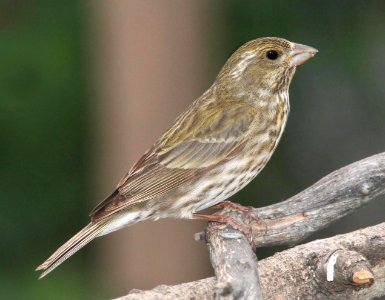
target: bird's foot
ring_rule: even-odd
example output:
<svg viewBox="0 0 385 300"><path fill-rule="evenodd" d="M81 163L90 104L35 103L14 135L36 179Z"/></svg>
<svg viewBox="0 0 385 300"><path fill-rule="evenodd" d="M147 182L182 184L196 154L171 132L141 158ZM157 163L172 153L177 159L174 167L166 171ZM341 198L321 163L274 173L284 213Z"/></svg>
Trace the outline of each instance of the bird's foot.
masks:
<svg viewBox="0 0 385 300"><path fill-rule="evenodd" d="M244 224L229 216L217 214L209 215L193 213L193 217L196 219L207 220L205 221L221 223L223 224L218 224L209 226L207 230L213 230L222 229L225 227L222 225L228 225L241 232L245 235L248 240L253 247L253 239L251 226L249 225Z"/></svg>
<svg viewBox="0 0 385 300"><path fill-rule="evenodd" d="M263 223L261 219L255 211L253 207L248 207L240 205L241 204L234 203L228 200L226 200L221 202L214 206L214 208L219 209L223 211L234 211L239 213L245 216L250 224L254 222L261 225Z"/></svg>

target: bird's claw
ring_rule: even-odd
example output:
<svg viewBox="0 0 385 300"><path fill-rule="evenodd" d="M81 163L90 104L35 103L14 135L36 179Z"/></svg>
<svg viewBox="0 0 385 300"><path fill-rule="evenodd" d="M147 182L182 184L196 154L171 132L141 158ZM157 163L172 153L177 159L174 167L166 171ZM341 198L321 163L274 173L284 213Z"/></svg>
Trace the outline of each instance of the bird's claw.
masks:
<svg viewBox="0 0 385 300"><path fill-rule="evenodd" d="M232 211L237 212L245 216L250 224L254 222L261 225L263 223L261 219L255 211L253 207L248 206L248 207L240 205L241 204L234 203L228 200L226 200L221 202L215 206L214 207L223 211Z"/></svg>
<svg viewBox="0 0 385 300"><path fill-rule="evenodd" d="M220 224L211 224L207 229L208 231L212 231L220 229L223 229L228 225L236 230L237 230L243 233L253 248L254 249L255 247L253 242L253 238L251 226L249 225L244 224L233 218L229 216L217 214L209 215L196 214L196 213L192 215L198 219L208 220L207 221L219 223Z"/></svg>

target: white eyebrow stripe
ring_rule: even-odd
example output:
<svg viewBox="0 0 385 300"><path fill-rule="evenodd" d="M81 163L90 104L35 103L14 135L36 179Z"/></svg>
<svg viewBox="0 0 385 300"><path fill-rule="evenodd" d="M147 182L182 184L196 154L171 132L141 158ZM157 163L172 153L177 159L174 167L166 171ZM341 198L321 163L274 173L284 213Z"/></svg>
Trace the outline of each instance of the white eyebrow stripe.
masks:
<svg viewBox="0 0 385 300"><path fill-rule="evenodd" d="M243 73L247 66L249 61L255 57L256 55L256 53L252 51L250 51L243 53L244 54L240 57L242 58L237 64L237 65L234 70L230 75L234 78L235 77L237 77Z"/></svg>

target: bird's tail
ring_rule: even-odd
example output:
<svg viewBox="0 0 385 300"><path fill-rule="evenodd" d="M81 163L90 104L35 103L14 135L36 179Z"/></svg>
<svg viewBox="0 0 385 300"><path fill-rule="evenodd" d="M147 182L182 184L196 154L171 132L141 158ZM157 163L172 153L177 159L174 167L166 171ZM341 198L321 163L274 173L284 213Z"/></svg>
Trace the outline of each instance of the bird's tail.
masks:
<svg viewBox="0 0 385 300"><path fill-rule="evenodd" d="M90 223L68 241L64 244L58 249L43 263L36 268L36 271L43 271L40 276L39 279L44 277L58 266L67 259L99 235L104 226L104 222L100 222L94 223Z"/></svg>

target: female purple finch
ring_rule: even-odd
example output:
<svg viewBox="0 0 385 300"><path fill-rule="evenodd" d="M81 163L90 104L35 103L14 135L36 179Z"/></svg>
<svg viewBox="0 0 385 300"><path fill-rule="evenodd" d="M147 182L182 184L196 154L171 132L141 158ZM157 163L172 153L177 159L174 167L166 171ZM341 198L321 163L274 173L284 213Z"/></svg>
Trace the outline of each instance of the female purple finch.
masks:
<svg viewBox="0 0 385 300"><path fill-rule="evenodd" d="M91 214L91 222L50 256L37 270L43 270L42 278L93 239L146 219L157 219L166 217L214 220L221 221L219 215L202 215L197 212L220 203L240 190L256 177L269 160L277 145L285 126L289 110L288 88L298 65L302 64L317 53L317 49L278 38L267 37L250 41L239 48L227 61L212 85L205 93L193 102L185 112L178 117L174 123L159 140L144 154L121 180L112 194L94 208Z"/></svg>

